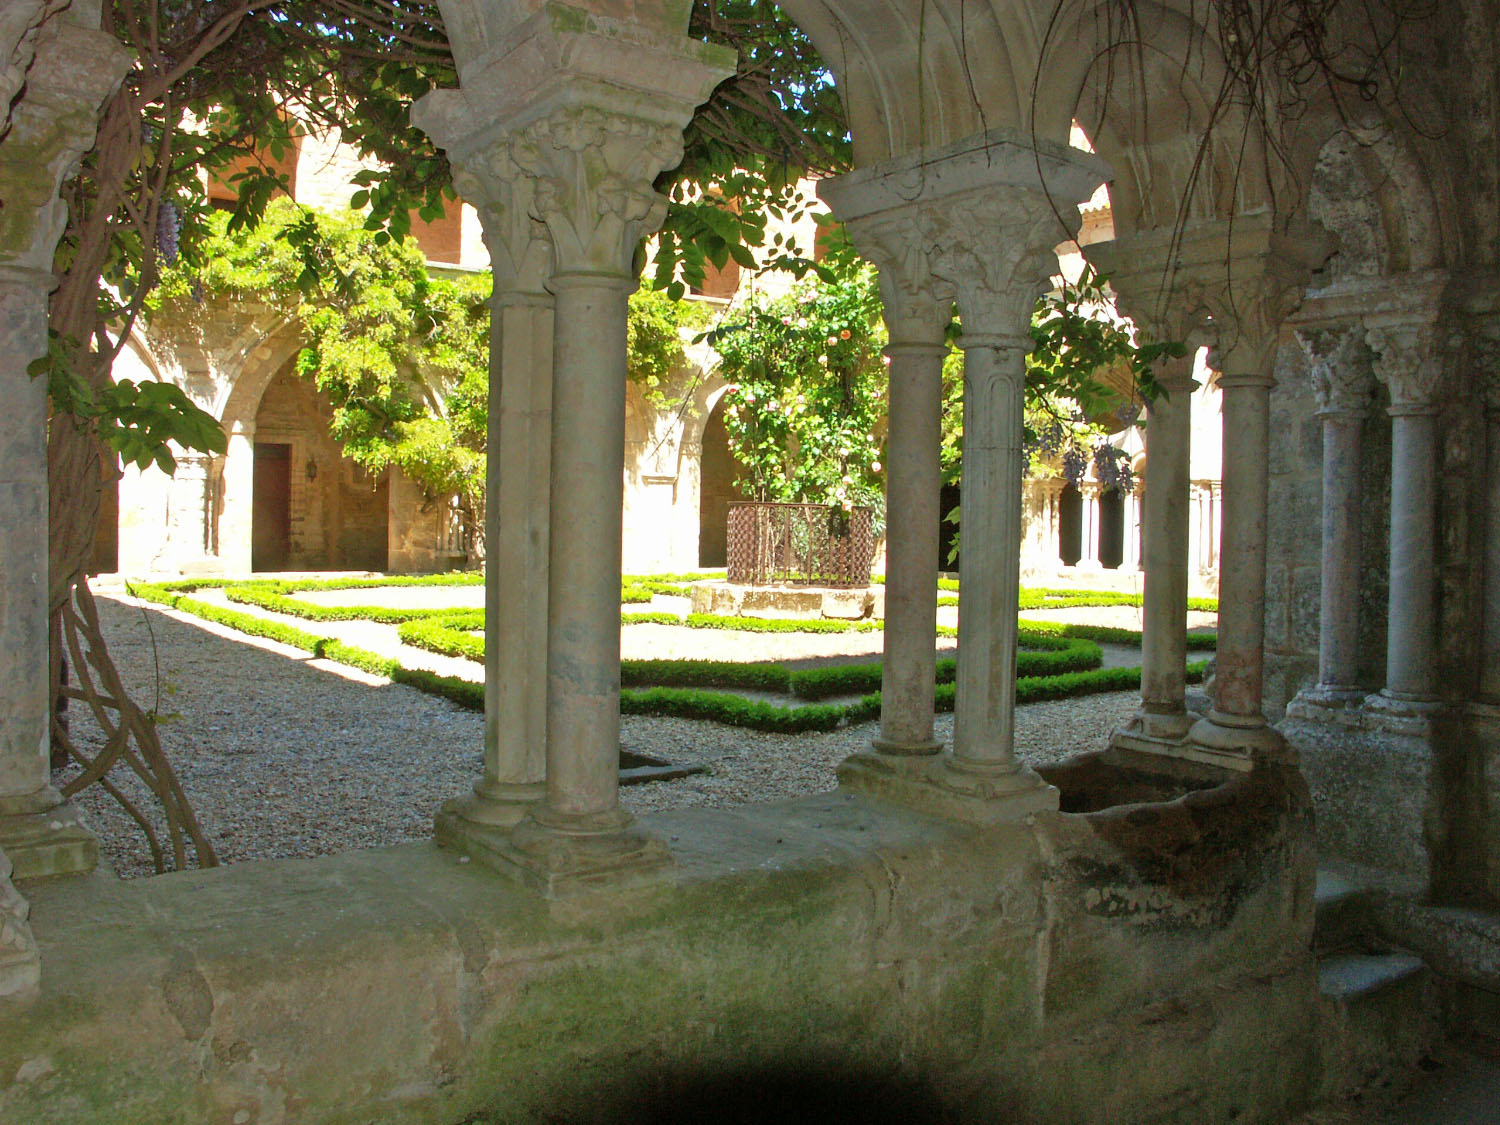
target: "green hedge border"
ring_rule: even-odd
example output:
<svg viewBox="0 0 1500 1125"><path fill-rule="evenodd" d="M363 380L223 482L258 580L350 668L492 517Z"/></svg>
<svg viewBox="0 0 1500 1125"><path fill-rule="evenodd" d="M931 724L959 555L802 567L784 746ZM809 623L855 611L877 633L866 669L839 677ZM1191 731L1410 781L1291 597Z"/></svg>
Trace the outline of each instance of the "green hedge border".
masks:
<svg viewBox="0 0 1500 1125"><path fill-rule="evenodd" d="M185 595L194 590L226 583L189 580L181 583L127 584L127 591L142 599L173 608L244 633L283 643L316 657L332 660L448 699L471 710L484 710L484 684L419 669L410 669L390 658L253 614L218 606ZM692 687L657 686L641 690L621 688L621 711L626 714L658 715L712 721L727 725L778 733L833 730L843 723L858 723L878 718L880 707L878 691L844 705L812 703L788 706ZM1016 701L1022 703L1139 688L1139 668L1096 669L1017 678ZM950 682L938 685L935 703L939 711L952 710L955 688ZM753 671L776 666L732 664L747 681L758 675L779 679L779 672ZM1083 649L1069 645L1026 655L1041 656L1052 652L1074 660ZM1189 682L1202 679L1206 661L1188 666ZM1051 639L1033 633L1030 644ZM679 662L684 665L703 665L709 662ZM838 668L816 671L838 674ZM696 673L708 677L712 670Z"/></svg>

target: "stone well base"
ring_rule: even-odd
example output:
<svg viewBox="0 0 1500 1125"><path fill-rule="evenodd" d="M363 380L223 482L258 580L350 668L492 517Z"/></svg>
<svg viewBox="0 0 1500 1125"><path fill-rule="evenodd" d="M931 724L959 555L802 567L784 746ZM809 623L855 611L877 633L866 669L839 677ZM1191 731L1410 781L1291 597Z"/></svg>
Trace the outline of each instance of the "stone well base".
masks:
<svg viewBox="0 0 1500 1125"><path fill-rule="evenodd" d="M798 586L751 586L718 581L695 583L692 588L692 609L694 613L773 618L823 618L839 620L857 620L884 617L884 587L850 588Z"/></svg>

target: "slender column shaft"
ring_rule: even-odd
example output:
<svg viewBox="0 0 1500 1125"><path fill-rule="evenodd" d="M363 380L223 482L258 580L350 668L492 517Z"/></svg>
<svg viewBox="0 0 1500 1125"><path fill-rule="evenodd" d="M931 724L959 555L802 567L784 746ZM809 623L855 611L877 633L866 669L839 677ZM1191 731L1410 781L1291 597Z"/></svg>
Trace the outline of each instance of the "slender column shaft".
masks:
<svg viewBox="0 0 1500 1125"><path fill-rule="evenodd" d="M1330 411L1323 414L1323 492L1319 667L1319 687L1329 691L1353 691L1358 679L1359 590L1362 553L1361 494L1361 440L1364 417L1361 413Z"/></svg>
<svg viewBox="0 0 1500 1125"><path fill-rule="evenodd" d="M1419 701L1435 697L1434 577L1436 472L1435 438L1436 428L1435 408L1421 406L1393 407L1390 560L1389 623L1387 647L1386 694L1397 699Z"/></svg>
<svg viewBox="0 0 1500 1125"><path fill-rule="evenodd" d="M887 477L887 562L881 729L875 748L887 753L933 753L939 748L933 737L937 580L938 574L942 367L947 348L940 344L893 343L889 348L890 398Z"/></svg>
<svg viewBox="0 0 1500 1125"><path fill-rule="evenodd" d="M620 618L622 495L620 472L624 454L627 298L635 282L610 275L558 274L551 283L556 295L555 362L551 464L553 489L550 550L551 595L548 610L547 777L545 807L536 814L541 821L610 830L629 822L618 802Z"/></svg>
<svg viewBox="0 0 1500 1125"><path fill-rule="evenodd" d="M5 407L0 413L0 522L6 533L0 537L0 646L9 656L6 675L0 679L0 811L35 812L58 801L50 787L48 682L48 522L46 428L46 379L30 377L25 368L31 359L46 353L48 277L14 269L0 272L0 341L5 342L0 371Z"/></svg>
<svg viewBox="0 0 1500 1125"><path fill-rule="evenodd" d="M1479 692L1485 700L1500 703L1500 400L1492 403L1487 415L1487 456L1486 531L1484 561L1484 592L1482 638L1483 645Z"/></svg>
<svg viewBox="0 0 1500 1125"><path fill-rule="evenodd" d="M1248 725L1262 725L1263 658L1269 434L1269 392L1273 381L1261 376L1226 376L1219 381L1223 394L1223 519L1215 710L1223 717L1242 720Z"/></svg>
<svg viewBox="0 0 1500 1125"><path fill-rule="evenodd" d="M548 590L553 323L552 299L543 295L504 294L497 296L492 315L490 409L497 440L491 444L487 465L486 522L490 553L486 573L486 696L485 775L475 794L499 800L525 799L533 795L545 775Z"/></svg>
<svg viewBox="0 0 1500 1125"><path fill-rule="evenodd" d="M1143 538L1144 570L1141 698L1144 721L1175 727L1160 733L1180 736L1187 727L1185 700L1186 630L1189 555L1192 358L1186 357L1186 371L1179 366L1160 380L1167 393L1147 406L1145 486L1146 492Z"/></svg>
<svg viewBox="0 0 1500 1125"><path fill-rule="evenodd" d="M961 608L952 766L958 770L1014 771L1014 725L1022 469L1021 454L1025 343L1005 338L979 337L965 340L962 562L963 603Z"/></svg>

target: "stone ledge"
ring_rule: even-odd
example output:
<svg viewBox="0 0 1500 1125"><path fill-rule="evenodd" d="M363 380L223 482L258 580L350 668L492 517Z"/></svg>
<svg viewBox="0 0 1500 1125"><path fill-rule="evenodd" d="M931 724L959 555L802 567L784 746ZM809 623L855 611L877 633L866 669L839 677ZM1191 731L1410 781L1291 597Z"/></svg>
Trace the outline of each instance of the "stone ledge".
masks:
<svg viewBox="0 0 1500 1125"><path fill-rule="evenodd" d="M27 886L44 967L42 995L0 1020L0 1119L43 1123L356 1120L433 1123L491 1111L509 1121L601 1118L599 1107L638 1096L663 1074L709 1075L830 1061L839 1075L921 1075L936 1099L979 1121L1107 1100L1128 1119L1150 1117L1188 1081L1201 1119L1276 1119L1305 1096L1311 1057L1300 1038L1313 1002L1305 936L1298 928L1299 837L1288 821L1194 807L1260 835L1226 883L1206 868L1185 885L1144 875L1134 855L1146 840L1101 838L1092 818L1039 812L1033 824L974 829L838 793L731 811L685 810L642 821L670 847L675 865L665 882L582 904L553 903L425 843L317 859L254 863L120 884L99 875ZM1215 1082L1220 1066L1265 1059L1252 1084ZM1150 1014L1165 1003L1196 1015L1164 1022ZM1034 1066L1039 1049L1059 1065Z"/></svg>

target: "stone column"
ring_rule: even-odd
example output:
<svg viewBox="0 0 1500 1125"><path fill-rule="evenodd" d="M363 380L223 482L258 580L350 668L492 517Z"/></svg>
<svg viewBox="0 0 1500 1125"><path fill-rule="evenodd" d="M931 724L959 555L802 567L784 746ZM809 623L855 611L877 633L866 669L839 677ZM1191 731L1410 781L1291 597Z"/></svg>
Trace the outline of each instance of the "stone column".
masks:
<svg viewBox="0 0 1500 1125"><path fill-rule="evenodd" d="M496 856L507 869L548 895L568 894L657 872L671 860L663 844L637 827L619 804L619 603L626 368L626 300L636 283L638 246L664 216L666 202L651 186L655 177L681 159L681 132L697 104L733 69L731 53L683 38L669 26L685 22L685 13L663 6L640 8L629 51L596 29L592 15L577 9L577 19L555 18L488 30L484 43L455 46L456 57L477 46L488 52L462 66L464 91L424 103L450 121L475 120L515 167L491 170L493 179L522 178L529 182L529 214L544 224L551 243L553 311L550 475L552 503L548 518L546 628L545 793L496 849ZM514 58L528 58L532 65L516 68Z"/></svg>
<svg viewBox="0 0 1500 1125"><path fill-rule="evenodd" d="M247 422L239 421L232 424L228 433L223 470L223 505L219 528L219 553L225 573L250 575L252 565L252 553L255 425L253 421Z"/></svg>
<svg viewBox="0 0 1500 1125"><path fill-rule="evenodd" d="M1482 644L1479 697L1487 703L1500 705L1500 370L1495 364L1500 358L1500 346L1492 344L1481 353L1488 365L1480 374L1485 395L1487 487L1485 499L1484 588L1481 632Z"/></svg>
<svg viewBox="0 0 1500 1125"><path fill-rule="evenodd" d="M1361 465L1362 430L1369 410L1373 385L1361 332L1350 328L1316 329L1298 329L1297 337L1310 362L1313 389L1322 423L1323 485L1319 667L1317 685L1299 694L1303 702L1338 707L1363 699L1367 692L1358 686L1359 600L1362 568Z"/></svg>
<svg viewBox="0 0 1500 1125"><path fill-rule="evenodd" d="M1141 494L1138 485L1123 495L1123 545L1121 567L1121 571L1140 571L1142 567L1142 540L1143 536Z"/></svg>
<svg viewBox="0 0 1500 1125"><path fill-rule="evenodd" d="M1102 566L1100 543L1102 532L1101 486L1095 481L1086 481L1081 484L1082 500L1082 553L1077 565L1080 569L1097 570Z"/></svg>
<svg viewBox="0 0 1500 1125"><path fill-rule="evenodd" d="M547 634L550 524L554 301L546 286L552 270L552 247L545 225L531 216L536 181L514 163L510 135L491 136L486 122L476 123L462 97L445 90L414 105L413 118L448 153L458 194L478 210L494 278L491 311L488 402L491 424L486 466L485 679L484 773L468 794L446 801L434 824L437 842L492 864L504 864L499 845L508 831L523 820L543 793L546 769Z"/></svg>
<svg viewBox="0 0 1500 1125"><path fill-rule="evenodd" d="M1219 618L1214 703L1208 714L1190 729L1188 755L1233 769L1250 770L1256 758L1285 754L1285 741L1267 722L1262 710L1269 462L1269 397L1275 382L1272 372L1282 324L1303 298L1311 267L1327 257L1330 245L1313 229L1289 231L1282 219L1267 215L1237 219L1231 232L1226 224L1217 224L1192 275L1200 300L1211 309L1216 346L1209 363L1221 371L1223 454Z"/></svg>
<svg viewBox="0 0 1500 1125"><path fill-rule="evenodd" d="M1386 686L1369 701L1374 710L1415 716L1433 710L1437 704L1435 619L1437 458L1436 419L1443 369L1435 326L1428 323L1371 327L1365 338L1373 354L1375 374L1389 390L1392 442L1389 584Z"/></svg>
<svg viewBox="0 0 1500 1125"><path fill-rule="evenodd" d="M116 40L97 31L99 3L76 0L45 13L38 7L32 20L6 21L0 46L0 113L0 201L0 386L6 407L0 414L0 558L0 650L6 654L5 674L0 679L0 840L18 878L88 871L96 863L97 843L50 783L50 722L48 668L48 506L46 436L46 380L29 375L27 365L47 352L47 298L57 281L49 271L66 216L57 192L93 139L97 107L120 80L131 60Z"/></svg>
<svg viewBox="0 0 1500 1125"><path fill-rule="evenodd" d="M1191 726L1185 704L1186 633L1188 589L1190 461L1191 449L1191 396L1197 385L1192 376L1194 355L1163 360L1156 375L1163 394L1147 404L1145 487L1146 495L1142 549L1144 558L1141 709L1121 735L1167 742L1180 742Z"/></svg>
<svg viewBox="0 0 1500 1125"><path fill-rule="evenodd" d="M1057 806L1057 792L1016 759L1013 739L1023 464L1021 452L1023 391L1030 316L1057 263L1051 248L1078 227L1076 203L1088 197L1103 177L1104 167L1093 158L1053 145L1038 146L996 130L932 151L916 153L861 170L819 188L846 223L881 214L894 222L912 221L931 274L958 295L965 357L962 559L963 603L961 608L953 749L907 785L873 785L879 793L965 819L996 823Z"/></svg>
<svg viewBox="0 0 1500 1125"><path fill-rule="evenodd" d="M913 208L853 221L848 225L856 246L879 266L884 315L889 331L889 429L887 445L887 564L880 735L872 743L882 762L866 764L875 769L897 769L942 750L933 733L940 525L942 366L948 350L944 335L952 316L953 290L933 277ZM856 755L849 768L857 768L866 755Z"/></svg>

